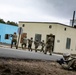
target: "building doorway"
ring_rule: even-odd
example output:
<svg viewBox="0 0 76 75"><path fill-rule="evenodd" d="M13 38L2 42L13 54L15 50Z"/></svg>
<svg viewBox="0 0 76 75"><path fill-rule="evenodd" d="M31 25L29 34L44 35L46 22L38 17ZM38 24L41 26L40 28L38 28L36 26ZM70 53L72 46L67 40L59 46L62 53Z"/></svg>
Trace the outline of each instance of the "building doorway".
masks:
<svg viewBox="0 0 76 75"><path fill-rule="evenodd" d="M27 38L27 33L22 33L21 36L20 44L21 43L23 42L23 38Z"/></svg>
<svg viewBox="0 0 76 75"><path fill-rule="evenodd" d="M54 51L54 47L55 35L52 34L46 35L46 42L47 40L50 36L53 41L52 44L53 42L52 53Z"/></svg>

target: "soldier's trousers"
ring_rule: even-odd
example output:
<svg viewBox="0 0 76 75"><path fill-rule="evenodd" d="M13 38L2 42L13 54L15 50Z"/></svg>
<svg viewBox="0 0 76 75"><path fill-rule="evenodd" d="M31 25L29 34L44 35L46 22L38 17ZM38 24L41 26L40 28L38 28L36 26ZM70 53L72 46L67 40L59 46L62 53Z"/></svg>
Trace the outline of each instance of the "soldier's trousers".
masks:
<svg viewBox="0 0 76 75"><path fill-rule="evenodd" d="M17 40L12 40L11 43L11 49L13 45L14 43L16 48L17 44Z"/></svg>
<svg viewBox="0 0 76 75"><path fill-rule="evenodd" d="M51 47L46 47L45 52L46 54L48 50L51 56L52 52L52 47L50 46Z"/></svg>

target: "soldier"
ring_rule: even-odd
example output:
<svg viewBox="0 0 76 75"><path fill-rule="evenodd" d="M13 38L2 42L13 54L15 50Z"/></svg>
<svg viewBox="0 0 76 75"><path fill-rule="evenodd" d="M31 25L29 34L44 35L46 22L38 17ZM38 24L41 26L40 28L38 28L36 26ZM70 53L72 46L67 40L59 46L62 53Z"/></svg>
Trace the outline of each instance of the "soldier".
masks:
<svg viewBox="0 0 76 75"><path fill-rule="evenodd" d="M65 69L72 69L76 70L76 58L74 57L70 57L72 56L68 53L64 53L63 55L63 59L59 60L61 61L56 61L61 65L63 65L61 66Z"/></svg>
<svg viewBox="0 0 76 75"><path fill-rule="evenodd" d="M25 37L21 40L23 40L22 44L22 48L23 50L23 45L26 49L27 43L27 38Z"/></svg>
<svg viewBox="0 0 76 75"><path fill-rule="evenodd" d="M37 49L39 45L39 41L37 39L34 43L35 47L35 52L37 52Z"/></svg>
<svg viewBox="0 0 76 75"><path fill-rule="evenodd" d="M42 48L41 46L41 53L43 51L44 53L44 48L45 44L43 39L42 41L41 44Z"/></svg>
<svg viewBox="0 0 76 75"><path fill-rule="evenodd" d="M17 50L17 36L15 31L13 35L10 36L12 36L11 47L11 49L14 42L16 48Z"/></svg>
<svg viewBox="0 0 76 75"><path fill-rule="evenodd" d="M52 55L53 43L53 37L49 37L46 43L45 54L46 54L48 50L51 56Z"/></svg>
<svg viewBox="0 0 76 75"><path fill-rule="evenodd" d="M28 46L29 52L31 50L32 52L32 47L31 49L33 41L33 40L32 36L31 39L28 39Z"/></svg>

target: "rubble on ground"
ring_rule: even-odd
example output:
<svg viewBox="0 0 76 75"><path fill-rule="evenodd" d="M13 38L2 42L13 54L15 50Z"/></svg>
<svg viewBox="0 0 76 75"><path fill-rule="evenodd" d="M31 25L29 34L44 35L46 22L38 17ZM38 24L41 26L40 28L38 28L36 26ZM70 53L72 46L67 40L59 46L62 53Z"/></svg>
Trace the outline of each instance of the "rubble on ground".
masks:
<svg viewBox="0 0 76 75"><path fill-rule="evenodd" d="M34 60L26 60L14 59L10 59L0 58L0 75L75 75L76 73L76 71L69 70L71 71L63 69L57 62L50 61L46 61Z"/></svg>

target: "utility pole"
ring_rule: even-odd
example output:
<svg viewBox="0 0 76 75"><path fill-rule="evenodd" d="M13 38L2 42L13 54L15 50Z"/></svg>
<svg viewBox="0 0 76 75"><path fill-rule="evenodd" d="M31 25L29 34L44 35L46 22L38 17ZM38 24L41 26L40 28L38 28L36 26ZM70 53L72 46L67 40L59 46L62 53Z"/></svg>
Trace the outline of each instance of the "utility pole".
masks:
<svg viewBox="0 0 76 75"><path fill-rule="evenodd" d="M73 13L72 25L72 28L74 26L74 22L75 14L75 10Z"/></svg>
<svg viewBox="0 0 76 75"><path fill-rule="evenodd" d="M19 44L20 36L23 32L23 31L22 27L19 27L18 30L19 38L18 36L17 48L15 49L17 49Z"/></svg>

